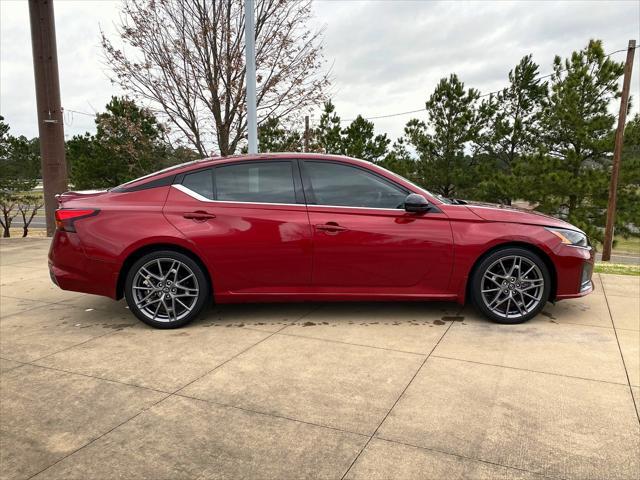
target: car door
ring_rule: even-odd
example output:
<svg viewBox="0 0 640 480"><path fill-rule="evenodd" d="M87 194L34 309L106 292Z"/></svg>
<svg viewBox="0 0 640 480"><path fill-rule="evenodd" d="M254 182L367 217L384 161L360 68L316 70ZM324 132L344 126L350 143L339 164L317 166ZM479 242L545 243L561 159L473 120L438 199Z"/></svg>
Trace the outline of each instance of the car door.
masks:
<svg viewBox="0 0 640 480"><path fill-rule="evenodd" d="M312 250L311 232L303 196L297 162L286 160L233 162L181 175L177 177L165 204L164 212L169 221L190 240L207 260L212 274L215 294L217 298L236 293L273 293L308 288L311 280Z"/></svg>
<svg viewBox="0 0 640 480"><path fill-rule="evenodd" d="M403 207L404 200L410 191L391 180L369 169L354 164L325 160L302 160L301 165L310 221L313 232L314 251L312 284L315 290L360 293L420 294L444 292L447 288L453 261L452 233L447 217L435 206L425 214L407 213Z"/></svg>

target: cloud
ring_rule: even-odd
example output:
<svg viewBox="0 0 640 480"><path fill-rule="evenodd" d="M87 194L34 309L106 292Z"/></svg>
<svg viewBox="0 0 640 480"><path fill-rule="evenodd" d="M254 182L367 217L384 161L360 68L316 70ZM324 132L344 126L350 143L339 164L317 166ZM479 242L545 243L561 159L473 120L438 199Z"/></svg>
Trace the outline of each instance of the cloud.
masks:
<svg viewBox="0 0 640 480"><path fill-rule="evenodd" d="M640 31L640 2L487 2L481 3L401 1L345 2L336 10L334 1L315 2L316 21L325 27L326 54L328 59L335 60L333 71L335 92L333 99L341 118L352 118L359 114L375 116L421 108L439 80L454 71L467 86L486 92L497 90L506 84L508 73L524 55L532 53L542 73L549 73L555 54L566 56L586 45L591 37L603 39L606 52L626 48L628 39L637 38ZM387 132L393 139L401 134L409 116L375 120L377 132ZM638 93L638 75L634 75L632 93ZM615 58L623 62L625 54L619 54Z"/></svg>
<svg viewBox="0 0 640 480"><path fill-rule="evenodd" d="M390 0L358 1L317 0L314 4L315 17L311 28L325 28L325 55L333 76L332 97L339 113L345 120L360 115L377 116L421 108L439 80L454 71L466 85L488 93L506 85L508 73L523 56L531 53L543 73L549 73L554 55L566 56L585 46L590 38L602 38L606 51L625 49L628 39L637 38L640 31L640 3L635 1L499 2L443 2ZM100 28L113 35L118 18L119 1L55 1L62 102L65 108L89 112L103 109L111 95L122 93L108 81L102 60L99 39ZM0 113L6 117L14 134L37 135L36 110L27 2L1 1L0 6ZM377 131L387 133L393 140L401 134L409 115L375 121ZM93 129L93 118L67 113L65 129L67 136ZM640 66L637 57L631 94L639 95ZM310 112L316 122L319 118L319 111ZM620 61L625 60L622 52L614 57Z"/></svg>

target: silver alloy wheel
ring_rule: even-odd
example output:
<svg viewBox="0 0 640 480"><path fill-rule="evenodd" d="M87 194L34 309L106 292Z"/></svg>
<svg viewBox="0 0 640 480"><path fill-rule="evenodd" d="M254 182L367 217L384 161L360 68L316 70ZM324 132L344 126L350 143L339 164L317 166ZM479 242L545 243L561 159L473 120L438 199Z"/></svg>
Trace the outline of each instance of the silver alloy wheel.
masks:
<svg viewBox="0 0 640 480"><path fill-rule="evenodd" d="M193 271L185 264L172 258L159 258L150 261L144 265L137 271L132 283L132 296L138 309L151 320L161 322L171 322L180 320L190 313L195 308L200 293L197 279Z"/></svg>
<svg viewBox="0 0 640 480"><path fill-rule="evenodd" d="M483 301L487 308L500 317L507 319L514 319L522 317L533 311L540 303L544 293L544 277L539 267L528 257L514 255L501 258L492 263L486 270L481 280L481 293Z"/></svg>

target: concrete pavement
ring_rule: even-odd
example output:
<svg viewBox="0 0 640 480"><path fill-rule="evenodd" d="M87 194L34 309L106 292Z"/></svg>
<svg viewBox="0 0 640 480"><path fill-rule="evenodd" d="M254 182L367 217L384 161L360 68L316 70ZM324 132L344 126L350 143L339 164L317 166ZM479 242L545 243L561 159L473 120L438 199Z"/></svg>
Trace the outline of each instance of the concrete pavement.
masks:
<svg viewBox="0 0 640 480"><path fill-rule="evenodd" d="M548 304L543 314L523 325L507 326L488 323L471 308L444 303L395 303L231 305L212 308L196 323L175 331L152 330L134 319L123 302L62 291L49 282L46 266L47 239L0 240L0 479L216 478L485 479L631 479L640 476L640 277L596 275L596 293L583 299Z"/></svg>

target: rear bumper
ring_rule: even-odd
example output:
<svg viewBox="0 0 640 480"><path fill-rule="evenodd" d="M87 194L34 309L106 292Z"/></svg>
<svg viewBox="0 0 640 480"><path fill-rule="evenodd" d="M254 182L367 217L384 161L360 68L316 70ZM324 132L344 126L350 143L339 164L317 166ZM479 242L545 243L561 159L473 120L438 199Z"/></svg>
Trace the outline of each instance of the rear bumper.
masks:
<svg viewBox="0 0 640 480"><path fill-rule="evenodd" d="M56 231L50 248L48 265L50 276L54 284L64 290L93 294L116 298L116 285L119 268L117 264L93 259L87 257L76 233Z"/></svg>

